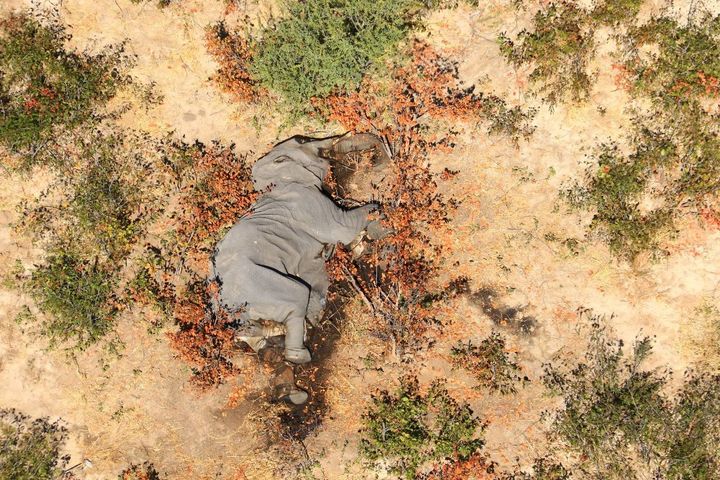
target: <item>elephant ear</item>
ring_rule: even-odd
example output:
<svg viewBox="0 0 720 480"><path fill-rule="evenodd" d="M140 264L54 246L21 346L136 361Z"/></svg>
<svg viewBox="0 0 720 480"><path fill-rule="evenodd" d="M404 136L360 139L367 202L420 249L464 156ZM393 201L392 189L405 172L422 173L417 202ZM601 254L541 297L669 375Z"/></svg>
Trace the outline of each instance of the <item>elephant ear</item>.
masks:
<svg viewBox="0 0 720 480"><path fill-rule="evenodd" d="M294 183L306 186L321 186L326 170L321 167L313 168L313 165L306 165L294 158L287 155L269 155L260 159L253 167L253 180L256 191L264 191L273 185L278 186Z"/></svg>

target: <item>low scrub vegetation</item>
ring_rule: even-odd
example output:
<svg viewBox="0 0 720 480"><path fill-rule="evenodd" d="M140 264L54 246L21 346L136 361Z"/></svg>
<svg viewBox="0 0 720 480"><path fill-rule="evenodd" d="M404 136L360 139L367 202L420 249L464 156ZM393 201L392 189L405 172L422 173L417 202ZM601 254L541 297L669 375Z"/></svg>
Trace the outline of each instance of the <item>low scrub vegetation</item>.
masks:
<svg viewBox="0 0 720 480"><path fill-rule="evenodd" d="M164 181L160 170L152 168L153 161L160 163L157 143L141 135L78 128L63 145L55 146L55 154L63 155L64 163L55 167L57 172L49 186L34 200L23 205L21 221L15 227L34 238L47 252L44 260L28 273L17 276L22 288L32 297L40 311L40 316L29 318L40 333L48 338L52 346L63 347L69 352L85 349L113 331L118 314L128 305L122 300L121 281L128 265L127 261L151 221L164 207L158 188Z"/></svg>
<svg viewBox="0 0 720 480"><path fill-rule="evenodd" d="M384 58L397 53L401 42L420 21L420 16L425 9L424 3L416 0L341 0L333 3L321 0L293 1L284 3L285 11L282 17L269 23L253 47L254 53L250 69L253 75L261 85L281 95L292 110L307 111L312 98L323 98L336 91L345 92L354 91L372 66L382 67Z"/></svg>
<svg viewBox="0 0 720 480"><path fill-rule="evenodd" d="M114 329L116 317L122 308L115 295L117 281L116 266L97 259L84 258L77 252L59 246L48 252L45 262L36 268L24 285L43 315L40 320L34 317L29 318L48 340L51 347L64 346L72 350L77 349L82 350L95 343Z"/></svg>
<svg viewBox="0 0 720 480"><path fill-rule="evenodd" d="M547 3L540 7L532 18L532 29L524 29L513 40L502 32L498 38L501 52L510 63L516 66L531 66L529 80L537 88L537 92L551 105L564 101L581 102L587 100L597 73L590 70L590 62L594 59L597 45L596 32L599 27L608 26L617 27L631 25L644 0L609 0L596 2L589 8L585 8L574 2L561 0Z"/></svg>
<svg viewBox="0 0 720 480"><path fill-rule="evenodd" d="M67 431L60 421L50 422L49 418L42 418L34 419L13 409L2 409L0 413L0 478L12 480L54 480L60 478L70 458L60 453L67 437Z"/></svg>
<svg viewBox="0 0 720 480"><path fill-rule="evenodd" d="M393 393L384 391L374 398L371 406L364 416L363 438L361 442L361 453L368 459L385 463L391 472L409 479L418 478L418 469L426 462L448 458L469 459L485 444L481 436L485 426L473 413L467 404L460 403L450 396L442 383L434 383L426 394L421 393L416 378L403 378L399 389Z"/></svg>
<svg viewBox="0 0 720 480"><path fill-rule="evenodd" d="M595 46L592 27L585 21L588 14L572 2L553 2L545 9L539 10L533 18L533 31L523 30L514 41L502 33L499 38L501 52L513 64L519 66L532 63L533 69L529 77L530 81L539 85L539 92L552 104L567 99L578 101L586 99L592 84L592 74L588 72L588 64L594 53Z"/></svg>
<svg viewBox="0 0 720 480"><path fill-rule="evenodd" d="M18 167L27 168L39 163L63 160L57 156L46 155L58 136L86 122L112 98L120 88L131 83L126 71L132 60L124 54L122 45L110 46L96 54L66 50L65 44L70 38L64 26L48 14L41 18L28 13L10 15L0 22L0 145L21 156Z"/></svg>
<svg viewBox="0 0 720 480"><path fill-rule="evenodd" d="M589 344L584 360L576 365L547 365L543 381L550 390L563 397L564 407L549 415L551 423L550 436L564 447L577 454L577 471L591 478L621 479L652 478L684 479L688 478L709 479L720 475L720 459L717 453L720 446L720 377L707 374L688 372L682 387L676 396L670 397L667 392L669 374L660 370L648 370L641 367L651 353L652 341L648 337L637 339L629 353L625 349L623 343L608 334L602 318L589 313Z"/></svg>
<svg viewBox="0 0 720 480"><path fill-rule="evenodd" d="M466 343L460 342L451 349L451 360L454 367L464 368L471 373L478 382L477 388L486 388L504 394L512 394L517 393L517 386L528 381L527 377L521 376L522 371L519 365L512 359L511 354L507 351L504 337L497 332L493 332L490 336L485 339L477 346L470 341Z"/></svg>
<svg viewBox="0 0 720 480"><path fill-rule="evenodd" d="M715 115L703 108L703 99L717 97L715 57L704 55L720 48L716 19L703 17L702 23L690 23L682 28L667 19L656 19L641 28L632 31L627 62L623 71L623 82L635 96L649 100L651 104L649 110L636 112L633 133L627 138L628 148L622 148L615 141L598 146L583 180L576 183L564 193L571 206L590 210L595 213L589 230L605 239L613 252L619 257L631 260L641 253L649 252L656 257L664 252L663 242L675 231L676 219L689 212L699 216L704 212L713 212L720 185L720 139ZM656 45L661 51L650 59L638 52L643 45Z"/></svg>
<svg viewBox="0 0 720 480"><path fill-rule="evenodd" d="M637 101L632 107L633 119L631 133L624 139L615 139L599 144L583 177L563 193L571 207L594 212L588 231L607 242L613 254L622 259L631 260L646 252L656 259L664 254L664 246L676 230L676 219L685 214L712 211L720 186L719 147L717 115L703 105L720 94L719 82L720 19L698 8L684 25L665 13L638 26L634 18L642 2L634 1L600 2L588 10L568 2L553 2L537 11L533 21L533 29L522 31L514 41L501 35L501 49L510 62L517 65L533 65L530 79L551 104L566 100L586 100L592 86L592 73L587 68L593 56L597 26L611 27L618 46L616 77L619 86L626 89Z"/></svg>

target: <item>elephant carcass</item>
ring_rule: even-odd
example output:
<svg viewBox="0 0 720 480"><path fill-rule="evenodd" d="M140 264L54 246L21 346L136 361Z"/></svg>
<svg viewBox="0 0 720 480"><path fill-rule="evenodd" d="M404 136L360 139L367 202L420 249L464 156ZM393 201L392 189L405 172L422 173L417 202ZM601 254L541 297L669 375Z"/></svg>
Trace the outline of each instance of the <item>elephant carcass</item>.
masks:
<svg viewBox="0 0 720 480"><path fill-rule="evenodd" d="M381 156L389 157L382 143L375 136L350 136L326 139L314 139L298 136L280 143L254 165L252 174L255 188L263 193L249 213L241 218L217 245L213 260L213 275L220 285L219 303L229 311L237 313L240 323L238 336L256 350L264 346L264 338L285 333L285 359L294 363L306 363L312 358L304 344L305 320L316 321L321 316L329 283L322 254L325 246L339 242L349 244L365 230L371 222L370 215L378 206L373 203L349 210L339 207L322 191L322 182L329 169L328 159L355 149L377 148Z"/></svg>

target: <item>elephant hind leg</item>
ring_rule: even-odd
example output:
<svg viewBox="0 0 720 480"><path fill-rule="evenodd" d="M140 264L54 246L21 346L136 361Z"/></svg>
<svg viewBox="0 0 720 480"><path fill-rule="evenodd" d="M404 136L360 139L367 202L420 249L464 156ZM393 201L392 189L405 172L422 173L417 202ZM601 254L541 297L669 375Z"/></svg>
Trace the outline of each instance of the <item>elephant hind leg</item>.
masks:
<svg viewBox="0 0 720 480"><path fill-rule="evenodd" d="M285 351L284 353L286 360L298 364L308 363L311 359L310 351L304 346L305 336L305 317L290 318L286 322Z"/></svg>

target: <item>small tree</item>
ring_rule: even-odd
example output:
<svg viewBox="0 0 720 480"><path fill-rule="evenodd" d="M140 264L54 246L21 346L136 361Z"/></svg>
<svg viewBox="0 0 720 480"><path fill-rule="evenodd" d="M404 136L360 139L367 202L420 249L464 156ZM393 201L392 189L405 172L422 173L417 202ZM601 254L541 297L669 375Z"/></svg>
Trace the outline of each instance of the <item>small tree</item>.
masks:
<svg viewBox="0 0 720 480"><path fill-rule="evenodd" d="M23 155L22 167L28 167L40 161L50 159L41 155L48 143L52 143L57 135L56 128L70 129L87 121L95 111L113 97L120 87L129 83L130 79L125 72L130 64L130 59L124 54L122 45L109 46L97 54L65 50L65 44L70 37L61 23L51 18L40 19L29 13L10 15L0 21L0 143L11 151Z"/></svg>
<svg viewBox="0 0 720 480"><path fill-rule="evenodd" d="M425 8L422 1L414 0L341 0L337 1L319 0L287 0L284 4L285 12L281 18L270 23L255 44L251 70L254 77L265 87L280 94L294 111L305 112L310 106L310 100L315 97L326 97L334 91L349 92L356 88L369 68L378 64L381 59L396 52L400 43L412 28L419 23L421 14Z"/></svg>
<svg viewBox="0 0 720 480"><path fill-rule="evenodd" d="M675 398L669 398L665 392L669 375L658 370L645 370L640 367L652 351L650 338L637 339L629 356L625 353L623 343L608 336L602 317L590 315L590 339L584 360L575 366L546 365L543 381L546 386L563 397L565 407L547 415L552 423L549 435L577 455L577 470L590 478L615 479L660 478L675 480L709 480L720 475L720 376L688 372L683 388Z"/></svg>
<svg viewBox="0 0 720 480"><path fill-rule="evenodd" d="M506 350L505 338L497 332L493 332L490 336L483 340L479 345L475 345L471 342L465 343L460 342L451 349L452 360L453 366L467 369L476 379L479 387L484 387L504 394L517 393L517 383L524 383L530 380L526 377L520 375L521 369Z"/></svg>
<svg viewBox="0 0 720 480"><path fill-rule="evenodd" d="M10 480L54 480L58 478L69 461L69 456L60 454L60 450L67 437L67 431L60 421L50 422L47 417L33 420L29 417L13 409L0 410L0 478Z"/></svg>
<svg viewBox="0 0 720 480"><path fill-rule="evenodd" d="M485 426L473 413L467 404L461 404L451 397L443 384L439 382L434 382L426 395L420 394L417 379L410 377L402 378L400 387L394 394L384 391L374 398L371 406L364 416L363 438L361 442L361 453L371 460L384 462L393 473L400 474L409 479L416 478L420 466L425 462L453 457L462 460L467 460L483 446L484 442L481 436Z"/></svg>

